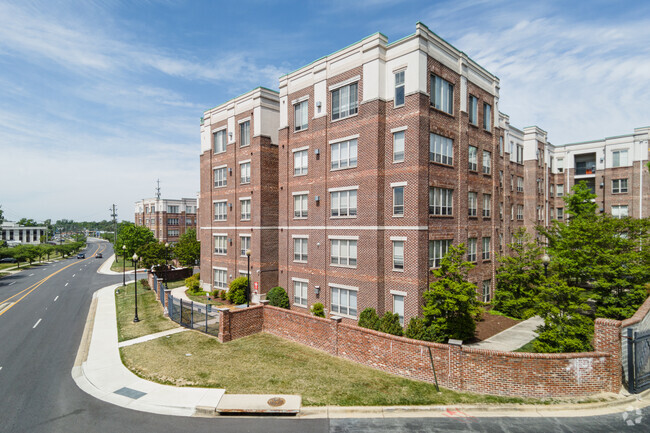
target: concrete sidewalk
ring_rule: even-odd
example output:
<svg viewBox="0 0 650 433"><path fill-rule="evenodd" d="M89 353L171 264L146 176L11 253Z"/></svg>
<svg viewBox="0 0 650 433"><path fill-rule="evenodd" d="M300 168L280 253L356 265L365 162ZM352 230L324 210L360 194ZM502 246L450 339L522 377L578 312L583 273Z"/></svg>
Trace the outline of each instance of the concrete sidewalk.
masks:
<svg viewBox="0 0 650 433"><path fill-rule="evenodd" d="M111 266L115 261L115 254L113 254L101 265L97 271L97 273L108 275L122 275L122 272L116 272L111 270ZM143 273L141 274L145 276L142 278L146 278L147 269L137 269L138 273ZM124 273L127 275L133 275L135 271L131 270Z"/></svg>
<svg viewBox="0 0 650 433"><path fill-rule="evenodd" d="M120 284L104 288L95 293L86 328L72 374L73 379L82 390L101 400L124 407L136 410L169 415L192 416L202 407L215 408L226 390L222 389L167 386L147 381L130 372L121 362L118 346L115 310L114 291Z"/></svg>
<svg viewBox="0 0 650 433"><path fill-rule="evenodd" d="M515 351L536 338L539 335L535 333L537 327L545 323L541 317L536 316L515 325L487 339L480 342L466 345L476 348L499 351Z"/></svg>

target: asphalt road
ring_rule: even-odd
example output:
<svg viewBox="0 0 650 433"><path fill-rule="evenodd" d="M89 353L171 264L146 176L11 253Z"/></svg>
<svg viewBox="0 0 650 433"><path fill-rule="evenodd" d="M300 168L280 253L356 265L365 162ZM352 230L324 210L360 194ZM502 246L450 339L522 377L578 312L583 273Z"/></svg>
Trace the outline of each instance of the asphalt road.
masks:
<svg viewBox="0 0 650 433"><path fill-rule="evenodd" d="M0 279L0 432L156 432L309 432L437 432L442 431L465 432L579 432L650 431L650 410L585 418L472 418L458 414L445 418L342 419L224 418L193 418L165 416L133 411L106 403L86 394L77 387L70 374L82 334L93 292L108 285L121 282L122 277L101 275L96 272L103 260L93 258L95 252L102 252L106 258L112 254L109 243L88 243L85 260L70 259L26 270L18 274Z"/></svg>

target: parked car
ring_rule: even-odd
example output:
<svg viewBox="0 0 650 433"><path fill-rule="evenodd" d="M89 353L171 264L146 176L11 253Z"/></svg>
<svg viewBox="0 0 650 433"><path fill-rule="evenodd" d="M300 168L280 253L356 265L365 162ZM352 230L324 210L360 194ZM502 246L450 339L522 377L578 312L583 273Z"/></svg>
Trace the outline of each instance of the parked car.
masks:
<svg viewBox="0 0 650 433"><path fill-rule="evenodd" d="M102 253L98 253L94 256L97 258L103 258L103 257Z"/></svg>
<svg viewBox="0 0 650 433"><path fill-rule="evenodd" d="M15 258L9 257L5 258L0 259L0 263L16 263L18 262Z"/></svg>
<svg viewBox="0 0 650 433"><path fill-rule="evenodd" d="M80 253L77 255L77 259L85 259L85 255L84 253Z"/></svg>

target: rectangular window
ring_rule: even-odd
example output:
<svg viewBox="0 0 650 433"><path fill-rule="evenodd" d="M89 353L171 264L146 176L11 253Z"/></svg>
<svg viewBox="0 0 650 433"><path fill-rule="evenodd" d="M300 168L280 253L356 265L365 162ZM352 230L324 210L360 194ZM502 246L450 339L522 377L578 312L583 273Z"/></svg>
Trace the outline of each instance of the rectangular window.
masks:
<svg viewBox="0 0 650 433"><path fill-rule="evenodd" d="M331 192L331 217L356 217L357 213L357 190L350 190L346 191L341 191Z"/></svg>
<svg viewBox="0 0 650 433"><path fill-rule="evenodd" d="M503 137L499 137L499 141L498 148L500 157L501 156L503 156L504 148L504 146Z"/></svg>
<svg viewBox="0 0 650 433"><path fill-rule="evenodd" d="M226 151L226 132L228 132L224 129L216 132L213 134L214 138L214 152L215 154L222 153Z"/></svg>
<svg viewBox="0 0 650 433"><path fill-rule="evenodd" d="M524 181L523 177L517 177L517 191L519 192L523 192L524 190Z"/></svg>
<svg viewBox="0 0 650 433"><path fill-rule="evenodd" d="M562 197L564 193L564 184L557 184L556 189L556 196L558 197Z"/></svg>
<svg viewBox="0 0 650 433"><path fill-rule="evenodd" d="M294 131L301 131L307 129L308 125L308 101L306 100L301 102L294 105Z"/></svg>
<svg viewBox="0 0 650 433"><path fill-rule="evenodd" d="M482 216L485 218L490 218L491 216L491 194L483 194L483 201Z"/></svg>
<svg viewBox="0 0 650 433"><path fill-rule="evenodd" d="M470 95L469 100L469 122L474 125L478 125L478 100L479 99L474 96Z"/></svg>
<svg viewBox="0 0 650 433"><path fill-rule="evenodd" d="M564 159L562 158L557 158L556 162L557 170L558 173L563 173L564 169Z"/></svg>
<svg viewBox="0 0 650 433"><path fill-rule="evenodd" d="M484 103L483 121L484 125L484 129L487 131L491 131L491 105Z"/></svg>
<svg viewBox="0 0 650 433"><path fill-rule="evenodd" d="M241 199L240 202L241 216L241 220L250 220L251 218L251 199Z"/></svg>
<svg viewBox="0 0 650 433"><path fill-rule="evenodd" d="M393 251L393 270L404 271L404 241L392 241Z"/></svg>
<svg viewBox="0 0 650 433"><path fill-rule="evenodd" d="M404 186L398 187L393 187L393 216L404 216Z"/></svg>
<svg viewBox="0 0 650 433"><path fill-rule="evenodd" d="M168 236L171 237L178 237L179 235L179 230L168 230Z"/></svg>
<svg viewBox="0 0 650 433"><path fill-rule="evenodd" d="M350 140L331 144L331 169L333 170L357 167L357 145L358 147L357 139Z"/></svg>
<svg viewBox="0 0 650 433"><path fill-rule="evenodd" d="M401 131L393 133L393 162L404 162L405 146L405 131Z"/></svg>
<svg viewBox="0 0 650 433"><path fill-rule="evenodd" d="M331 239L330 247L331 264L334 265L341 266L356 267L357 263L357 240Z"/></svg>
<svg viewBox="0 0 650 433"><path fill-rule="evenodd" d="M555 210L554 208L550 208L549 211L550 216L549 214L551 220L555 219Z"/></svg>
<svg viewBox="0 0 650 433"><path fill-rule="evenodd" d="M356 114L358 111L358 83L354 83L340 88L331 92L332 96L332 120L341 119Z"/></svg>
<svg viewBox="0 0 650 433"><path fill-rule="evenodd" d="M550 184L549 187L549 196L552 197L554 196L554 184Z"/></svg>
<svg viewBox="0 0 650 433"><path fill-rule="evenodd" d="M331 312L354 317L356 318L357 312L357 291L331 286Z"/></svg>
<svg viewBox="0 0 650 433"><path fill-rule="evenodd" d="M482 170L483 174L491 174L491 152L485 151L483 151Z"/></svg>
<svg viewBox="0 0 650 433"><path fill-rule="evenodd" d="M308 194L300 194L298 195L294 195L294 218L307 218L308 214L307 206L308 206Z"/></svg>
<svg viewBox="0 0 650 433"><path fill-rule="evenodd" d="M477 260L477 238L468 238L467 249L467 260L470 262L476 262Z"/></svg>
<svg viewBox="0 0 650 433"><path fill-rule="evenodd" d="M224 201L215 202L214 205L214 215L215 213L214 220L217 221L225 221L227 218L227 203L224 199Z"/></svg>
<svg viewBox="0 0 650 433"><path fill-rule="evenodd" d="M168 218L167 220L167 224L170 225L178 225L179 223L179 218Z"/></svg>
<svg viewBox="0 0 650 433"><path fill-rule="evenodd" d="M468 155L468 167L470 171L477 171L478 169L477 164L478 156L477 158L478 151L477 147L471 146L469 146Z"/></svg>
<svg viewBox="0 0 650 433"><path fill-rule="evenodd" d="M482 299L484 303L489 303L491 299L491 280L484 280L482 283Z"/></svg>
<svg viewBox="0 0 650 433"><path fill-rule="evenodd" d="M227 236L223 235L216 235L218 236L214 236L214 253L217 254L222 255L226 255L227 253Z"/></svg>
<svg viewBox="0 0 650 433"><path fill-rule="evenodd" d="M453 165L453 140L430 132L430 151L429 153L430 161L440 163L447 165Z"/></svg>
<svg viewBox="0 0 650 433"><path fill-rule="evenodd" d="M294 304L303 306L307 307L307 293L308 283L305 281L298 281L294 280Z"/></svg>
<svg viewBox="0 0 650 433"><path fill-rule="evenodd" d="M240 164L240 183L243 184L249 184L251 181L251 162L246 162L248 163L244 163Z"/></svg>
<svg viewBox="0 0 650 433"><path fill-rule="evenodd" d="M437 109L453 115L453 94L454 86L449 82L437 76L433 75L431 77L431 104Z"/></svg>
<svg viewBox="0 0 650 433"><path fill-rule="evenodd" d="M503 220L503 216L504 206L503 202L500 202L499 205L499 217L502 221Z"/></svg>
<svg viewBox="0 0 650 433"><path fill-rule="evenodd" d="M179 213L179 206L174 206L170 205L169 207L168 205L167 213Z"/></svg>
<svg viewBox="0 0 650 433"><path fill-rule="evenodd" d="M499 187L502 188L503 188L504 176L504 174L502 170L499 170Z"/></svg>
<svg viewBox="0 0 650 433"><path fill-rule="evenodd" d="M429 268L438 268L440 265L442 259L447 253L453 241L454 240L429 240Z"/></svg>
<svg viewBox="0 0 650 433"><path fill-rule="evenodd" d="M405 71L401 71L394 74L395 78L395 91L394 106L396 107L404 105L405 101Z"/></svg>
<svg viewBox="0 0 650 433"><path fill-rule="evenodd" d="M305 150L299 151L294 152L294 176L306 175L308 171L308 151L306 148Z"/></svg>
<svg viewBox="0 0 650 433"><path fill-rule="evenodd" d="M517 220L523 220L524 214L524 206L522 205L517 205Z"/></svg>
<svg viewBox="0 0 650 433"><path fill-rule="evenodd" d="M523 164L523 146L521 145L517 145L516 148L516 162L519 164Z"/></svg>
<svg viewBox="0 0 650 433"><path fill-rule="evenodd" d="M628 217L628 206L626 205L614 205L613 207L612 205L612 209L611 213L614 218L621 218Z"/></svg>
<svg viewBox="0 0 650 433"><path fill-rule="evenodd" d="M213 284L214 288L219 289L228 289L227 278L227 272L226 270L218 269L214 269L214 275Z"/></svg>
<svg viewBox="0 0 650 433"><path fill-rule="evenodd" d="M308 258L308 238L294 238L294 261L299 262L307 262Z"/></svg>
<svg viewBox="0 0 650 433"><path fill-rule="evenodd" d="M429 213L433 215L444 216L451 216L453 209L453 190L443 188L429 187Z"/></svg>
<svg viewBox="0 0 650 433"><path fill-rule="evenodd" d="M482 260L490 260L491 248L491 238L489 237L483 237L482 240Z"/></svg>
<svg viewBox="0 0 650 433"><path fill-rule="evenodd" d="M514 191L514 175L511 175L511 183L510 181L511 187L511 191Z"/></svg>
<svg viewBox="0 0 650 433"><path fill-rule="evenodd" d="M399 321L401 326L404 326L404 303L405 297L402 295L393 295L393 313L398 315L399 317Z"/></svg>
<svg viewBox="0 0 650 433"><path fill-rule="evenodd" d="M240 256L245 257L246 257L246 251L251 249L251 236L240 236Z"/></svg>
<svg viewBox="0 0 650 433"><path fill-rule="evenodd" d="M627 166L628 164L628 151L626 150L620 150L618 151L613 151L612 154L613 158L613 162L612 166L615 167Z"/></svg>
<svg viewBox="0 0 650 433"><path fill-rule="evenodd" d="M245 121L240 124L240 147L250 146L250 121Z"/></svg>
<svg viewBox="0 0 650 433"><path fill-rule="evenodd" d="M563 218L563 208L557 208L557 218L558 220L562 220Z"/></svg>
<svg viewBox="0 0 650 433"><path fill-rule="evenodd" d="M616 179L612 180L612 193L627 193L628 191L628 179Z"/></svg>
<svg viewBox="0 0 650 433"><path fill-rule="evenodd" d="M477 216L477 193L475 192L468 192L468 216L473 217Z"/></svg>

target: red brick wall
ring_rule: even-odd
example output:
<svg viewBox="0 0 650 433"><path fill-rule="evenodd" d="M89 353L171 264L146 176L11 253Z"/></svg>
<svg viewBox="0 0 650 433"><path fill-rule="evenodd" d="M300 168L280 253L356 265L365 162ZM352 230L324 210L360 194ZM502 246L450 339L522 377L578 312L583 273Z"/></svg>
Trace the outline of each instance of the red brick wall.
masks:
<svg viewBox="0 0 650 433"><path fill-rule="evenodd" d="M429 357L430 348L439 384L450 389L489 394L540 398L545 397L584 396L603 392L618 392L621 385L620 360L621 347L620 338L620 321L597 319L595 327L595 352L570 354L544 354L501 352L419 341L390 335L333 320L318 318L302 313L264 305L222 314L220 340L227 341L262 331L374 368L404 377L431 382L435 380Z"/></svg>

